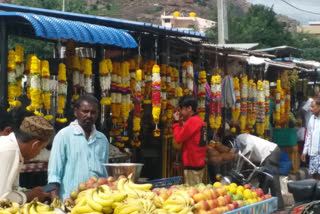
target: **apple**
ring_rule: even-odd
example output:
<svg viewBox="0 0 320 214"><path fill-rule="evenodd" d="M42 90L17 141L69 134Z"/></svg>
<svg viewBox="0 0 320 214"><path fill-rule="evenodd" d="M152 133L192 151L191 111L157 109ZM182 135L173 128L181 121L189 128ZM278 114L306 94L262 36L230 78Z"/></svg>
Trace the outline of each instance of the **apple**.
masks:
<svg viewBox="0 0 320 214"><path fill-rule="evenodd" d="M110 182L114 182L115 180L116 179L112 176L110 176L106 179Z"/></svg>
<svg viewBox="0 0 320 214"><path fill-rule="evenodd" d="M205 195L205 199L208 200L213 199L213 195L210 189L208 188L205 189L201 192Z"/></svg>
<svg viewBox="0 0 320 214"><path fill-rule="evenodd" d="M168 193L167 192L163 192L159 194L159 197L163 199L163 201L166 201L169 197Z"/></svg>
<svg viewBox="0 0 320 214"><path fill-rule="evenodd" d="M217 207L218 207L219 203L218 205L218 200L216 199L212 199L207 201L209 206L211 210Z"/></svg>
<svg viewBox="0 0 320 214"><path fill-rule="evenodd" d="M78 193L80 193L76 190L72 190L70 194L71 199L75 200L78 196Z"/></svg>
<svg viewBox="0 0 320 214"><path fill-rule="evenodd" d="M80 192L85 190L86 188L86 184L83 182L82 182L78 184L78 189Z"/></svg>
<svg viewBox="0 0 320 214"><path fill-rule="evenodd" d="M95 183L96 182L92 177L90 178L86 181L86 185L91 185Z"/></svg>
<svg viewBox="0 0 320 214"><path fill-rule="evenodd" d="M232 201L232 199L230 195L224 195L223 197L225 198L226 204L230 204Z"/></svg>
<svg viewBox="0 0 320 214"><path fill-rule="evenodd" d="M244 187L244 189L251 189L251 185L250 184L246 184L242 187Z"/></svg>
<svg viewBox="0 0 320 214"><path fill-rule="evenodd" d="M203 200L199 202L195 205L196 209L201 210L210 210L210 207L207 201L205 200Z"/></svg>
<svg viewBox="0 0 320 214"><path fill-rule="evenodd" d="M272 197L270 194L266 194L264 195L266 200L267 199L268 199Z"/></svg>
<svg viewBox="0 0 320 214"><path fill-rule="evenodd" d="M207 214L209 213L205 210L200 210L196 213L201 214Z"/></svg>
<svg viewBox="0 0 320 214"><path fill-rule="evenodd" d="M214 209L213 209L209 211L209 214L221 214L219 213Z"/></svg>
<svg viewBox="0 0 320 214"><path fill-rule="evenodd" d="M255 193L256 192L258 197L262 197L264 194L263 190L260 188L256 189Z"/></svg>
<svg viewBox="0 0 320 214"><path fill-rule="evenodd" d="M219 195L216 189L210 189L212 193L212 199L215 199L219 197Z"/></svg>
<svg viewBox="0 0 320 214"><path fill-rule="evenodd" d="M226 205L226 201L224 197L223 196L219 196L217 200L218 200L219 207L221 207L225 205Z"/></svg>
<svg viewBox="0 0 320 214"><path fill-rule="evenodd" d="M194 195L193 198L195 202L196 203L201 202L199 201L205 200L206 196L202 193L198 193Z"/></svg>
<svg viewBox="0 0 320 214"><path fill-rule="evenodd" d="M92 184L92 187L95 188L99 187L99 183L96 183Z"/></svg>
<svg viewBox="0 0 320 214"><path fill-rule="evenodd" d="M232 203L234 207L234 209L237 209L239 206L239 204L235 201L232 202Z"/></svg>
<svg viewBox="0 0 320 214"><path fill-rule="evenodd" d="M222 209L223 209L223 213L226 212L230 211L229 210L227 206L223 206Z"/></svg>
<svg viewBox="0 0 320 214"><path fill-rule="evenodd" d="M96 183L98 180L98 178L94 176L92 176L91 179L93 179Z"/></svg>
<svg viewBox="0 0 320 214"><path fill-rule="evenodd" d="M223 208L222 207L218 207L213 210L218 214L224 213L223 212Z"/></svg>
<svg viewBox="0 0 320 214"><path fill-rule="evenodd" d="M234 210L235 208L236 207L232 204L227 204L226 206L228 209L228 211Z"/></svg>
<svg viewBox="0 0 320 214"><path fill-rule="evenodd" d="M219 187L216 189L220 197L221 196L222 196L226 194L226 191L224 187L222 186L220 187Z"/></svg>
<svg viewBox="0 0 320 214"><path fill-rule="evenodd" d="M99 185L103 185L108 183L108 180L105 178L104 177L100 177L97 182Z"/></svg>
<svg viewBox="0 0 320 214"><path fill-rule="evenodd" d="M244 201L242 200L236 200L236 202L238 205L238 207L243 207L244 205Z"/></svg>
<svg viewBox="0 0 320 214"><path fill-rule="evenodd" d="M187 191L188 195L191 197L196 194L200 192L194 187L189 187Z"/></svg>

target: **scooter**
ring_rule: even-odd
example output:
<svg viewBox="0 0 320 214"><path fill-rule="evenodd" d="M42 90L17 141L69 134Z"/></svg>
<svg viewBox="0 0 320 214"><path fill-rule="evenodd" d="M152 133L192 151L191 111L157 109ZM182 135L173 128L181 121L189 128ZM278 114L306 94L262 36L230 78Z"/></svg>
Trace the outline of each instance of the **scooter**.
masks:
<svg viewBox="0 0 320 214"><path fill-rule="evenodd" d="M294 199L295 203L293 207L288 211L288 214L320 214L320 182L318 182L314 179L304 179L306 180L294 181L290 182L287 184L288 188L288 191L293 194Z"/></svg>

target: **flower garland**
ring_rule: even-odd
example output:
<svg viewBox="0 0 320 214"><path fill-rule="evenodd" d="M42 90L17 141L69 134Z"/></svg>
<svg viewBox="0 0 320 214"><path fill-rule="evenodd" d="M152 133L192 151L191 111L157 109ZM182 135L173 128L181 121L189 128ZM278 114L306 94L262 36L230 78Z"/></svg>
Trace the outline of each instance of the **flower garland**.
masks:
<svg viewBox="0 0 320 214"><path fill-rule="evenodd" d="M129 70L130 66L129 62L125 61L122 64L121 62L120 72L121 82L120 86L120 90L122 94L121 101L121 110L122 124L121 124L123 128L121 139L122 139L122 142L128 141L128 136L126 128L127 128L128 124L127 122L129 115L131 105L130 94L130 74Z"/></svg>
<svg viewBox="0 0 320 214"><path fill-rule="evenodd" d="M130 59L129 61L130 67L129 65L130 79L130 88L132 92L133 92L135 88L136 74L136 63L134 59Z"/></svg>
<svg viewBox="0 0 320 214"><path fill-rule="evenodd" d="M74 92L72 96L72 100L74 100L74 101L78 99L80 95L80 72L80 61L78 56L73 56L72 64L72 68L73 72L72 71L73 77L72 75L73 80L73 84Z"/></svg>
<svg viewBox="0 0 320 214"><path fill-rule="evenodd" d="M246 128L247 120L247 108L248 90L248 79L247 75L243 75L245 76L241 77L241 99L240 116L240 129L242 133L244 133Z"/></svg>
<svg viewBox="0 0 320 214"><path fill-rule="evenodd" d="M84 89L86 92L87 93L93 93L92 78L92 61L90 59L86 59L85 63L84 74L85 79L84 82L85 80L85 85Z"/></svg>
<svg viewBox="0 0 320 214"><path fill-rule="evenodd" d="M27 59L25 69L25 73L27 76L26 88L27 94L28 99L31 100L31 94L30 96L31 86L31 76L30 72L31 68L31 60L33 55L34 57L34 54L29 54L28 56L27 54Z"/></svg>
<svg viewBox="0 0 320 214"><path fill-rule="evenodd" d="M143 87L144 89L144 98L143 103L146 104L152 104L152 71L153 66L155 61L151 60L145 65L145 70L144 68L145 73L144 77L145 81L144 80L145 87Z"/></svg>
<svg viewBox="0 0 320 214"><path fill-rule="evenodd" d="M264 129L265 131L268 130L269 126L270 116L270 86L269 81L265 80L264 79L264 84L265 100L265 124Z"/></svg>
<svg viewBox="0 0 320 214"><path fill-rule="evenodd" d="M282 91L281 84L281 80L278 79L277 81L276 96L275 114L276 127L274 128L280 128L281 112L281 95Z"/></svg>
<svg viewBox="0 0 320 214"><path fill-rule="evenodd" d="M41 67L40 61L36 56L32 56L31 59L30 73L31 77L30 91L31 103L27 108L28 111L34 111L36 115L40 115L40 108L42 108L42 103L41 92L42 94L41 87L40 69L40 65Z"/></svg>
<svg viewBox="0 0 320 214"><path fill-rule="evenodd" d="M79 81L79 90L80 95L82 95L84 91L85 87L85 77L84 73L86 65L86 59L84 58L80 58L80 66Z"/></svg>
<svg viewBox="0 0 320 214"><path fill-rule="evenodd" d="M193 94L194 86L194 74L193 63L190 61L188 61L187 70L186 79L187 77L186 83L187 81L187 89L185 91L185 95L188 94L192 95Z"/></svg>
<svg viewBox="0 0 320 214"><path fill-rule="evenodd" d="M198 85L198 113L200 117L204 122L205 120L205 110L206 94L206 90L205 85L207 80L206 79L206 71L203 70L199 72Z"/></svg>
<svg viewBox="0 0 320 214"><path fill-rule="evenodd" d="M232 112L232 121L234 122L238 121L240 114L241 101L240 90L239 78L235 77L233 79L234 91L236 99L236 101L234 105L233 103Z"/></svg>
<svg viewBox="0 0 320 214"><path fill-rule="evenodd" d="M15 49L16 63L16 78L18 90L17 91L17 97L20 97L22 94L22 81L24 70L24 49L23 47L18 45Z"/></svg>
<svg viewBox="0 0 320 214"><path fill-rule="evenodd" d="M284 122L288 122L289 120L289 115L290 109L291 99L290 88L288 87L285 91L285 102L284 113L285 111L284 115L285 114L284 118Z"/></svg>
<svg viewBox="0 0 320 214"><path fill-rule="evenodd" d="M66 65L62 63L59 64L58 77L58 106L57 111L58 117L56 117L56 121L60 123L65 123L67 122L67 118L64 117L64 112L66 101L67 92L67 88L66 69Z"/></svg>
<svg viewBox="0 0 320 214"><path fill-rule="evenodd" d="M45 111L46 109L46 114L44 117L46 120L51 121L53 118L52 114L51 116L50 113L51 105L51 101L50 82L49 77L50 79L49 63L47 60L43 60L42 62L41 60L41 69L42 93L42 98ZM43 113L41 113L41 116L43 116Z"/></svg>
<svg viewBox="0 0 320 214"><path fill-rule="evenodd" d="M262 138L264 133L265 113L265 98L264 85L263 81L259 80L257 84L257 99L258 103L257 112L257 117L256 132L258 135L258 136Z"/></svg>
<svg viewBox="0 0 320 214"><path fill-rule="evenodd" d="M141 128L141 110L142 96L141 92L142 82L142 71L141 69L137 69L136 71L135 80L135 89L134 102L134 106L133 129L133 140L131 141L131 145L133 146L140 147L141 143L139 139L140 132Z"/></svg>
<svg viewBox="0 0 320 214"><path fill-rule="evenodd" d="M184 95L187 95L188 94L187 85L187 72L188 62L184 62L182 66L182 73L181 71L182 77L182 87L184 91Z"/></svg>
<svg viewBox="0 0 320 214"><path fill-rule="evenodd" d="M161 81L160 85L161 93L161 119L163 122L167 121L167 116L166 112L167 106L167 93L166 80L167 70L167 66L166 64L162 64L160 70ZM168 134L167 131L169 130L165 129L164 132L164 134Z"/></svg>
<svg viewBox="0 0 320 214"><path fill-rule="evenodd" d="M166 110L167 124L167 128L166 132L168 137L172 137L173 133L172 124L173 120L172 115L174 111L175 108L173 104L175 102L174 100L175 98L173 93L172 92L171 85L172 67L168 66L166 72L166 80L167 98L167 106Z"/></svg>
<svg viewBox="0 0 320 214"><path fill-rule="evenodd" d="M112 65L112 61L109 59L103 59L99 64L99 78L101 90L101 100L100 102L103 109L106 105L107 106L111 105L111 98L109 95L109 91L111 87L111 79Z"/></svg>
<svg viewBox="0 0 320 214"><path fill-rule="evenodd" d="M253 126L255 125L256 121L256 117L257 99L257 94L256 83L255 83L252 78L251 80L249 80L249 92L248 105L248 127L252 133L254 133Z"/></svg>
<svg viewBox="0 0 320 214"><path fill-rule="evenodd" d="M155 129L154 130L154 137L159 137L160 135L160 130L158 127L160 117L161 109L161 96L160 87L161 81L160 72L160 68L159 66L155 64L152 69L152 113L154 122L156 125Z"/></svg>
<svg viewBox="0 0 320 214"><path fill-rule="evenodd" d="M210 107L210 113L209 120L210 128L212 128L213 129L216 134L219 127L220 129L222 117L221 116L221 76L219 75L213 75L211 78L211 88Z"/></svg>
<svg viewBox="0 0 320 214"><path fill-rule="evenodd" d="M21 102L17 100L16 100L18 96L19 92L18 91L19 89L17 83L16 64L16 59L15 52L14 50L10 50L8 54L8 102L10 107L8 108L8 112L9 111L15 107L19 107L21 104Z"/></svg>

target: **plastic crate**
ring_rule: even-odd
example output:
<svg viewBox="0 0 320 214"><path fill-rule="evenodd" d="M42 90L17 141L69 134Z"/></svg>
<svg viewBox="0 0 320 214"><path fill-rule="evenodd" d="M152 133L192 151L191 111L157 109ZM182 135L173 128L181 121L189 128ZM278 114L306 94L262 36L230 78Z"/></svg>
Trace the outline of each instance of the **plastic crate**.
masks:
<svg viewBox="0 0 320 214"><path fill-rule="evenodd" d="M277 197L272 197L272 198L259 202L239 208L234 210L223 213L224 214L270 214L277 210L278 209L277 202L278 202Z"/></svg>
<svg viewBox="0 0 320 214"><path fill-rule="evenodd" d="M152 188L170 188L170 186L175 185L179 185L181 180L182 176L175 176L177 177L172 177L159 179L151 180L147 182L152 184Z"/></svg>

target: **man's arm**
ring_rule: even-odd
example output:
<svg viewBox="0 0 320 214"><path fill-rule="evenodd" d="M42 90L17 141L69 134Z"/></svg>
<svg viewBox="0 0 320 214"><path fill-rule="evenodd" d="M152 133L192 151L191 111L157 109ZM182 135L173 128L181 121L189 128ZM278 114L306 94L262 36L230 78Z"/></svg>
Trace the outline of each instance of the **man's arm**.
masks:
<svg viewBox="0 0 320 214"><path fill-rule="evenodd" d="M182 127L181 127L179 123L174 123L173 126L173 131L175 140L178 144L186 141L192 137L195 133L195 132L200 131L200 127L196 124L195 126L191 120L187 120Z"/></svg>
<svg viewBox="0 0 320 214"><path fill-rule="evenodd" d="M307 129L306 135L305 142L302 155L301 154L301 159L304 163L306 160L306 155L308 151L310 145L310 141L312 137L312 127L311 123L312 124L314 119L310 119L308 124Z"/></svg>

